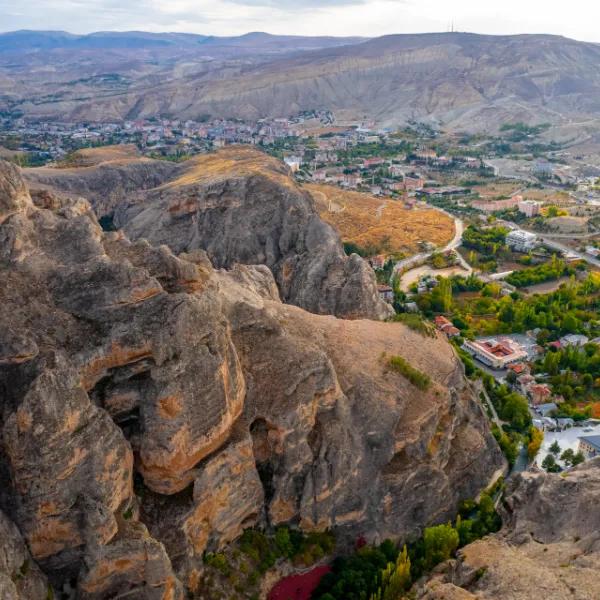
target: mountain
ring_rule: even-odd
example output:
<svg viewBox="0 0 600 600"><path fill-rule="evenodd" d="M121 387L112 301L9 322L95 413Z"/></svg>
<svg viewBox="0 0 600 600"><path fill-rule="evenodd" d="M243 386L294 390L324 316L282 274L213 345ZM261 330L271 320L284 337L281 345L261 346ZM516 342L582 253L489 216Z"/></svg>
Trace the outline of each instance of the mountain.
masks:
<svg viewBox="0 0 600 600"><path fill-rule="evenodd" d="M332 529L342 545L364 535L368 540L415 536L424 525L451 518L461 500L475 496L505 464L476 396L450 343L440 334L424 336L399 323L338 319L282 303L274 277L266 266L236 265L229 270L216 270L202 250L178 254L143 240L133 242L122 232L103 233L87 200L27 186L15 165L0 162L0 334L0 531L0 588L7 599L42 600L54 596L51 590L75 589L78 599L95 600L120 597L181 600L200 588L206 551L216 551L250 527L289 523L308 531ZM429 376L430 384L418 387L388 366L390 355L398 355Z"/></svg>
<svg viewBox="0 0 600 600"><path fill-rule="evenodd" d="M501 123L510 121L545 122L576 130L592 126L600 110L600 46L551 35L488 36L462 33L392 35L365 41L323 39L285 38L254 34L231 39L204 39L198 46L230 63L228 68L184 67L188 50L169 55L171 61L182 66L178 71L171 63L164 78L148 80L148 72L158 73L147 64L123 71L128 83L118 89L98 89L90 98L82 93L87 87L68 88L58 83L56 73L44 75L43 61L39 63L40 73L18 73L24 89L20 90L3 83L5 103L33 117L87 119L147 117L159 114L196 119L201 115L247 118L289 115L302 110L324 108L333 110L339 119L357 119L368 116L388 125L414 119L435 121L447 128L483 130L495 130ZM20 69L5 60L0 72L8 81ZM310 50L311 44L322 44L323 48ZM75 57L68 68L78 69ZM44 77L53 79L49 88ZM267 53L279 48L279 54Z"/></svg>
<svg viewBox="0 0 600 600"><path fill-rule="evenodd" d="M216 153L194 158L178 165L129 156L121 147L86 151L78 154L88 166L68 169L43 168L26 170L28 180L65 192L85 195L91 200L98 215L114 214L114 223L133 240L146 239L155 246L166 245L176 253L204 250L217 268L231 268L237 263L266 265L273 273L283 300L319 314L332 314L347 318L387 318L393 313L389 305L380 299L373 272L366 262L356 255L346 257L338 234L318 216L312 197L295 183L284 164L251 147L228 147ZM112 158L91 167L93 157Z"/></svg>

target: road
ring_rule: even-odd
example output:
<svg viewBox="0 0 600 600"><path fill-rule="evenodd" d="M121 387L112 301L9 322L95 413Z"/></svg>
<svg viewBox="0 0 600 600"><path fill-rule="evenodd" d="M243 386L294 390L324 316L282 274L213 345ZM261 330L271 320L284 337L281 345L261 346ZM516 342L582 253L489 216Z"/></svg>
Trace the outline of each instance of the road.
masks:
<svg viewBox="0 0 600 600"><path fill-rule="evenodd" d="M445 253L454 250L460 246L464 229L464 224L462 220L439 208L431 207L454 219L455 231L453 239L441 250L434 250L417 254L397 262L394 267L394 274L401 274L409 270L423 265L434 253L439 252ZM456 252L460 266L469 273L472 273L472 268L460 254Z"/></svg>
<svg viewBox="0 0 600 600"><path fill-rule="evenodd" d="M566 245L559 242L546 236L539 236L539 239L542 241L543 245L550 249L572 254L592 265L600 268L600 260L581 252L574 250Z"/></svg>

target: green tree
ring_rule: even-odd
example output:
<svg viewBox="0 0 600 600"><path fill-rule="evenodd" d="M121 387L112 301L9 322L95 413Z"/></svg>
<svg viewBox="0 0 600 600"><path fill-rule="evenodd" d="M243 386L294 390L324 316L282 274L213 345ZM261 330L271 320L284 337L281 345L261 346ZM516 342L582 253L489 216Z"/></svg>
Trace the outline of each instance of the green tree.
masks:
<svg viewBox="0 0 600 600"><path fill-rule="evenodd" d="M561 449L561 448L558 442L558 441L555 440L549 448L549 451L556 456L560 455Z"/></svg>
<svg viewBox="0 0 600 600"><path fill-rule="evenodd" d="M449 524L426 528L424 534L424 546L425 564L427 569L431 569L438 564L450 558L459 546L459 533Z"/></svg>
<svg viewBox="0 0 600 600"><path fill-rule="evenodd" d="M572 465L573 460L575 455L575 453L571 448L567 448L566 450L561 453L560 459L567 465Z"/></svg>
<svg viewBox="0 0 600 600"><path fill-rule="evenodd" d="M572 463L571 461L572 466L576 466L584 462L585 458L584 454L580 451L573 456Z"/></svg>
<svg viewBox="0 0 600 600"><path fill-rule="evenodd" d="M551 472L556 472L560 471L560 467L556 462L555 458L553 454L548 454L544 459L541 466L547 471L553 473Z"/></svg>

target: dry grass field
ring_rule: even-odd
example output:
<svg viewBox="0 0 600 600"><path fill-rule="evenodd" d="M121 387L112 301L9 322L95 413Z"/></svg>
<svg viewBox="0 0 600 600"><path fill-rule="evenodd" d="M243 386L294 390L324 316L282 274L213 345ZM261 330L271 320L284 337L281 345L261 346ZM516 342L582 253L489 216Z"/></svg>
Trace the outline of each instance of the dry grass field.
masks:
<svg viewBox="0 0 600 600"><path fill-rule="evenodd" d="M567 193L551 189L541 189L529 188L525 189L517 183L505 182L497 182L483 185L475 186L473 191L478 193L482 200L498 200L510 197L519 192L524 198L538 201L546 204L565 205L572 203L571 199Z"/></svg>
<svg viewBox="0 0 600 600"><path fill-rule="evenodd" d="M297 189L297 184L290 176L286 166L275 158L248 146L232 145L212 153L195 156L182 164L182 174L176 179L165 184L163 188L173 188L212 182L223 179L240 178L256 175L266 176L284 186Z"/></svg>
<svg viewBox="0 0 600 600"><path fill-rule="evenodd" d="M343 190L334 186L311 184L303 186L313 195L321 218L333 226L339 233L344 242L351 242L365 249L370 249L375 253L416 253L419 249L419 242L428 241L441 248L450 242L454 235L454 224L452 219L439 211L429 208L408 210L401 202L387 198L379 198L363 193Z"/></svg>

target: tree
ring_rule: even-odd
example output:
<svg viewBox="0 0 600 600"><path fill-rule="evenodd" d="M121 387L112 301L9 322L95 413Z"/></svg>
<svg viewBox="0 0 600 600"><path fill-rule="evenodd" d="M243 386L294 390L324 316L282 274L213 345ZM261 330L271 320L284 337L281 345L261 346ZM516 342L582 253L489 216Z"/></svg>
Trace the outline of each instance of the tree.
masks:
<svg viewBox="0 0 600 600"><path fill-rule="evenodd" d="M584 462L585 458L584 454L580 451L579 450L574 456L572 460L572 466L576 466Z"/></svg>
<svg viewBox="0 0 600 600"><path fill-rule="evenodd" d="M568 448L561 454L560 458L567 466L572 465L573 460L575 455L574 451L570 448Z"/></svg>
<svg viewBox="0 0 600 600"><path fill-rule="evenodd" d="M533 460L539 451L541 447L543 440L544 436L543 431L539 430L535 427L532 426L530 429L530 441L527 448L528 456L529 460Z"/></svg>
<svg viewBox="0 0 600 600"><path fill-rule="evenodd" d="M553 454L557 456L561 453L561 448L558 442L558 441L555 440L551 446L549 447L549 451Z"/></svg>
<svg viewBox="0 0 600 600"><path fill-rule="evenodd" d="M412 581L411 576L411 564L406 545L398 556L396 563L388 563L387 567L382 571L381 580L381 584L376 593L371 596L371 600L398 600L405 591L409 588Z"/></svg>
<svg viewBox="0 0 600 600"><path fill-rule="evenodd" d="M542 468L549 472L554 473L560 471L560 468L555 459L553 454L548 454L544 459L542 463Z"/></svg>
<svg viewBox="0 0 600 600"><path fill-rule="evenodd" d="M426 528L424 534L424 551L426 568L431 569L438 564L450 558L459 546L459 533L449 524Z"/></svg>

